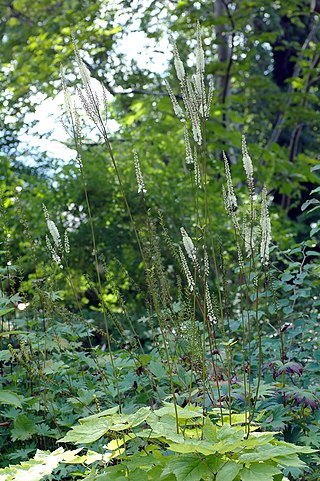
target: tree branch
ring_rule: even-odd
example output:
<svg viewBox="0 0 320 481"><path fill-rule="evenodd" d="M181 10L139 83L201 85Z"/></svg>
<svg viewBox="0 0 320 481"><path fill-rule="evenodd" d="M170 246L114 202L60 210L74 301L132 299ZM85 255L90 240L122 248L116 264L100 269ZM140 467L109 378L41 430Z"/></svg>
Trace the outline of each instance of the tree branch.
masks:
<svg viewBox="0 0 320 481"><path fill-rule="evenodd" d="M169 97L169 94L165 91L158 91L158 92L146 90L136 89L132 89L125 91L119 91L115 90L105 78L100 75L95 67L90 64L85 60L82 60L90 72L93 78L94 78L100 82L112 96L124 95L137 94L142 95L146 95L162 97ZM182 95L176 95L176 98L180 99Z"/></svg>

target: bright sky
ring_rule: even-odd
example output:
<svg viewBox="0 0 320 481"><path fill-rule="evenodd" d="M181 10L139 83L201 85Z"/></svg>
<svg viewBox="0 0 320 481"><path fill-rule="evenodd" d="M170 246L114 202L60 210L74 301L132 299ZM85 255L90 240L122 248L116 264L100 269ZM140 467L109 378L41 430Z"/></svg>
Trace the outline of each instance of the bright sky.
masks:
<svg viewBox="0 0 320 481"><path fill-rule="evenodd" d="M54 98L44 99L37 108L35 114L29 114L26 118L26 122L38 121L37 125L26 134L24 134L19 138L23 144L22 147L37 147L40 152L46 152L51 156L67 161L74 157L74 152L62 144L68 140L68 136L63 127L61 121L61 116L63 112L63 93L61 92ZM117 47L116 52L125 54L129 65L132 59L136 60L140 68L147 68L151 71L156 72L163 72L170 57L170 48L168 40L164 39L160 42L156 42L155 39L148 39L144 33L140 31L128 31ZM108 122L109 128L116 130L117 126L116 120ZM43 137L49 132L51 133L48 139ZM98 82L93 80L98 88ZM43 100L38 95L37 100Z"/></svg>

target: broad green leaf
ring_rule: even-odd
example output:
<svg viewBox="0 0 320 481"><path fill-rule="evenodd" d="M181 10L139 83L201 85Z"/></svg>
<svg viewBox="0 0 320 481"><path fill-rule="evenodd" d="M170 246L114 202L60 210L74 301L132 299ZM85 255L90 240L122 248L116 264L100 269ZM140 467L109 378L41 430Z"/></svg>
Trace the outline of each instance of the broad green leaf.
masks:
<svg viewBox="0 0 320 481"><path fill-rule="evenodd" d="M91 422L93 420L103 417L112 415L118 412L120 407L116 406L115 407L105 410L93 415L83 418L79 419L79 423Z"/></svg>
<svg viewBox="0 0 320 481"><path fill-rule="evenodd" d="M203 435L205 440L211 442L211 443L215 443L217 440L217 428L207 416L204 423L203 431Z"/></svg>
<svg viewBox="0 0 320 481"><path fill-rule="evenodd" d="M122 414L116 415L111 418L112 422L109 429L112 431L117 431L117 432L129 429L137 426L143 422L147 419L151 412L150 407L142 407L135 413L128 415Z"/></svg>
<svg viewBox="0 0 320 481"><path fill-rule="evenodd" d="M230 422L230 417L229 415L225 416L223 416L223 424L227 424L231 425L244 423L247 422L250 417L250 413L244 414L246 413L242 413L238 414L232 414L231 416L231 420Z"/></svg>
<svg viewBox="0 0 320 481"><path fill-rule="evenodd" d="M216 477L216 481L233 481L243 466L232 461L228 461L218 472Z"/></svg>
<svg viewBox="0 0 320 481"><path fill-rule="evenodd" d="M163 476L162 471L163 470L162 466L154 466L154 467L149 470L148 470L147 474L148 478L148 481L153 481L162 479L160 480L162 481L176 481L176 478L174 474L172 473L166 474L168 475Z"/></svg>
<svg viewBox="0 0 320 481"><path fill-rule="evenodd" d="M129 481L148 481L148 477L147 472L139 468L138 468L133 471L134 472L129 472L127 479Z"/></svg>
<svg viewBox="0 0 320 481"><path fill-rule="evenodd" d="M245 467L239 472L239 474L241 481L273 481L274 476L282 473L279 469L272 465L263 463L257 464L251 464L249 468Z"/></svg>
<svg viewBox="0 0 320 481"><path fill-rule="evenodd" d="M14 426L12 430L11 431L11 437L13 441L18 440L24 441L31 438L33 434L37 433L37 428L34 422L27 416L23 414L20 414L15 418L14 422Z"/></svg>
<svg viewBox="0 0 320 481"><path fill-rule="evenodd" d="M13 335L21 334L25 334L25 331L21 330L14 330L10 331L6 331L0 332L0 337L5 337Z"/></svg>
<svg viewBox="0 0 320 481"><path fill-rule="evenodd" d="M248 448L252 448L256 446L260 446L264 444L270 443L271 441L275 439L274 436L278 432L270 432L260 433L254 432L256 433L251 433L248 439L244 439L242 442L244 446Z"/></svg>
<svg viewBox="0 0 320 481"><path fill-rule="evenodd" d="M110 416L109 418L95 419L91 422L87 422L72 427L72 429L66 434L67 435L58 441L60 442L71 442L77 444L88 444L92 443L100 438L106 434L110 428L112 424L112 419Z"/></svg>
<svg viewBox="0 0 320 481"><path fill-rule="evenodd" d="M178 418L181 419L186 419L199 418L203 417L203 415L202 411L197 408L192 406L188 406L184 408L177 406ZM176 416L174 406L170 404L166 403L166 406L155 411L155 414L160 417L164 416L165 415L169 415L174 417Z"/></svg>
<svg viewBox="0 0 320 481"><path fill-rule="evenodd" d="M51 453L47 451L37 451L33 459L29 460L18 465L0 469L0 481L39 481L44 477L51 474L52 472L60 463L72 458L80 451L80 449L65 452L61 447L55 451Z"/></svg>
<svg viewBox="0 0 320 481"><path fill-rule="evenodd" d="M306 463L301 460L298 455L299 454L293 454L295 455L281 456L277 456L276 461L281 465L285 467L291 467L302 468L302 469L306 467Z"/></svg>
<svg viewBox="0 0 320 481"><path fill-rule="evenodd" d="M219 467L219 459L217 463L217 458L213 456L205 457L204 460L201 456L191 455L186 456L182 455L183 456L174 456L169 459L165 468L163 471L162 476L172 473L174 473L176 477L177 481L199 481L203 478L204 479L212 475Z"/></svg>
<svg viewBox="0 0 320 481"><path fill-rule="evenodd" d="M188 440L183 443L169 443L169 447L172 451L183 454L190 453L197 453L195 452L201 453L207 456L207 455L214 454L216 451L209 442L207 442L199 440Z"/></svg>
<svg viewBox="0 0 320 481"><path fill-rule="evenodd" d="M7 391L3 390L5 391L0 391L0 405L4 404L8 404L17 407L21 407L22 405L22 401L21 397L17 395L17 394L10 391Z"/></svg>
<svg viewBox="0 0 320 481"><path fill-rule="evenodd" d="M6 309L0 309L0 317L1 317L9 313L10 312L11 312L15 309L13 308L8 308Z"/></svg>

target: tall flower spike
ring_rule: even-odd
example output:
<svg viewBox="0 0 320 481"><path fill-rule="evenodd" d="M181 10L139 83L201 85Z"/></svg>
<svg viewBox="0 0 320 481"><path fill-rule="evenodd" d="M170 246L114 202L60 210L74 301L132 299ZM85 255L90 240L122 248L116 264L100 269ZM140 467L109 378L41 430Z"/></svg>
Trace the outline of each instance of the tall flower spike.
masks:
<svg viewBox="0 0 320 481"><path fill-rule="evenodd" d="M165 84L166 88L170 97L173 107L175 115L182 121L180 122L185 122L185 117L184 113L177 100L168 81L166 79Z"/></svg>
<svg viewBox="0 0 320 481"><path fill-rule="evenodd" d="M261 229L261 242L260 255L262 265L267 265L269 261L269 247L271 240L271 224L268 210L267 191L265 187L264 187L262 192L261 209L260 225Z"/></svg>
<svg viewBox="0 0 320 481"><path fill-rule="evenodd" d="M223 157L225 166L225 170L227 185L227 189L225 190L224 197L225 201L226 209L229 214L232 214L237 208L237 200L235 195L234 192L231 174L228 160L224 152L223 153Z"/></svg>
<svg viewBox="0 0 320 481"><path fill-rule="evenodd" d="M203 73L204 73L205 67L204 53L202 45L202 40L201 35L200 24L198 20L197 25L197 45L196 56L197 66L197 70Z"/></svg>
<svg viewBox="0 0 320 481"><path fill-rule="evenodd" d="M62 66L61 66L60 70L60 74L62 85L64 96L64 101L67 114L68 117L71 122L74 123L73 119L74 115L74 107L72 99L70 94L67 88L64 73Z"/></svg>
<svg viewBox="0 0 320 481"><path fill-rule="evenodd" d="M81 79L85 88L89 86L91 81L90 73L88 69L84 64L82 60L77 46L77 42L75 36L72 36L73 43L76 61L78 66Z"/></svg>
<svg viewBox="0 0 320 481"><path fill-rule="evenodd" d="M186 164L188 165L193 164L194 160L193 159L191 148L188 131L186 124L184 126L184 137L186 152Z"/></svg>
<svg viewBox="0 0 320 481"><path fill-rule="evenodd" d="M252 195L253 193L254 188L253 171L253 166L252 161L249 155L247 148L245 136L243 134L242 139L242 150L243 164L245 172L247 177L247 182Z"/></svg>
<svg viewBox="0 0 320 481"><path fill-rule="evenodd" d="M49 213L45 205L43 205L44 214L46 219L48 229L51 235L54 242L56 248L60 249L62 245L61 243L61 239L60 234L55 224L50 218Z"/></svg>
<svg viewBox="0 0 320 481"><path fill-rule="evenodd" d="M195 262L196 258L196 249L191 238L189 236L186 231L182 226L180 230L181 231L182 239L186 252L189 258L194 262Z"/></svg>
<svg viewBox="0 0 320 481"><path fill-rule="evenodd" d="M183 270L188 283L188 286L191 292L193 292L195 285L194 280L191 273L186 259L180 246L179 249L179 253Z"/></svg>
<svg viewBox="0 0 320 481"><path fill-rule="evenodd" d="M206 277L209 277L210 271L210 267L208 254L205 246L203 246L204 250L204 273Z"/></svg>
<svg viewBox="0 0 320 481"><path fill-rule="evenodd" d="M214 91L214 84L212 79L210 79L209 84L208 96L207 101L207 109L205 113L205 118L208 119L210 112L211 105Z"/></svg>
<svg viewBox="0 0 320 481"><path fill-rule="evenodd" d="M181 59L176 45L174 42L173 46L174 62L174 64L177 76L180 82L184 82L183 81L185 78L185 71L182 60Z"/></svg>
<svg viewBox="0 0 320 481"><path fill-rule="evenodd" d="M70 245L68 236L67 231L65 231L64 236L64 249L66 254L69 254L70 252Z"/></svg>
<svg viewBox="0 0 320 481"><path fill-rule="evenodd" d="M57 253L55 249L52 245L50 241L48 236L46 234L46 241L47 247L55 263L62 269L63 267L62 263L61 258Z"/></svg>
<svg viewBox="0 0 320 481"><path fill-rule="evenodd" d="M209 287L207 282L206 281L205 288L205 296L207 315L210 322L215 324L217 320L215 315L212 303Z"/></svg>
<svg viewBox="0 0 320 481"><path fill-rule="evenodd" d="M194 146L194 171L195 185L200 189L202 188L201 181L200 167L199 166L198 155L196 146Z"/></svg>
<svg viewBox="0 0 320 481"><path fill-rule="evenodd" d="M244 246L247 257L249 257L253 254L254 242L254 226L250 225L250 223L248 223L247 212L245 207L244 206L243 215L243 231L242 233L244 241Z"/></svg>
<svg viewBox="0 0 320 481"><path fill-rule="evenodd" d="M136 150L133 151L134 157L134 163L136 175L137 182L138 188L138 193L143 193L143 194L147 192L144 182L140 166L140 164L138 156Z"/></svg>

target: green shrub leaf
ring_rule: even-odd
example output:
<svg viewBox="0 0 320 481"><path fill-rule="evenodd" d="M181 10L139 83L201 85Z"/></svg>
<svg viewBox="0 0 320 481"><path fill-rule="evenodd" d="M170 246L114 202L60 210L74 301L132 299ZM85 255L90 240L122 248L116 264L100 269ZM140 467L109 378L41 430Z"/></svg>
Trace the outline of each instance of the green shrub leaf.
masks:
<svg viewBox="0 0 320 481"><path fill-rule="evenodd" d="M21 407L22 405L22 401L21 397L14 393L10 391L0 391L0 405L4 404L8 404L13 406L16 407Z"/></svg>
<svg viewBox="0 0 320 481"><path fill-rule="evenodd" d="M240 477L241 481L273 481L275 475L281 474L281 471L273 465L262 463L264 464L252 464L249 468L245 467L239 472Z"/></svg>
<svg viewBox="0 0 320 481"><path fill-rule="evenodd" d="M216 481L233 481L243 466L232 461L228 461L218 472L216 477Z"/></svg>

